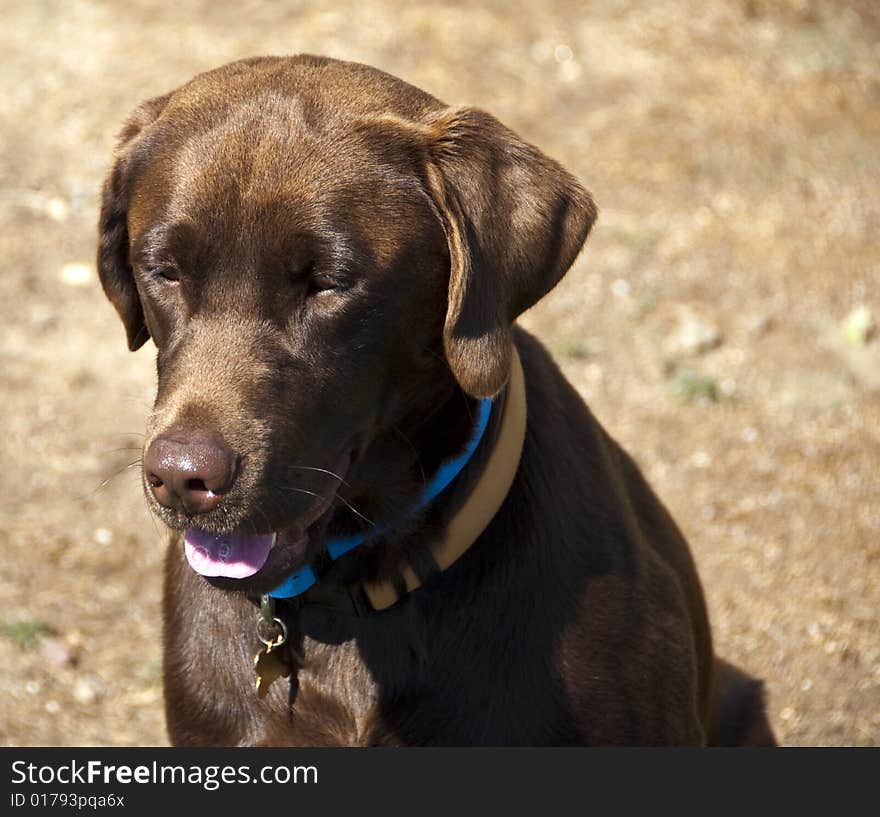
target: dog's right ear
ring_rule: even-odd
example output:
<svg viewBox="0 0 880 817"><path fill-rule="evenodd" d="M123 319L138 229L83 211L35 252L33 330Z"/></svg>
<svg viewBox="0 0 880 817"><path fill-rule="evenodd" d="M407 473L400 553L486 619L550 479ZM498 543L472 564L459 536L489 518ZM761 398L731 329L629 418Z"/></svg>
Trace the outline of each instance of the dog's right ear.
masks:
<svg viewBox="0 0 880 817"><path fill-rule="evenodd" d="M145 320L129 257L128 204L132 179L132 155L139 136L161 114L172 94L168 94L145 101L129 116L119 134L113 164L103 184L101 209L99 221L99 240L97 258L97 267L104 292L119 314L125 328L129 350L134 351L141 347L150 336Z"/></svg>

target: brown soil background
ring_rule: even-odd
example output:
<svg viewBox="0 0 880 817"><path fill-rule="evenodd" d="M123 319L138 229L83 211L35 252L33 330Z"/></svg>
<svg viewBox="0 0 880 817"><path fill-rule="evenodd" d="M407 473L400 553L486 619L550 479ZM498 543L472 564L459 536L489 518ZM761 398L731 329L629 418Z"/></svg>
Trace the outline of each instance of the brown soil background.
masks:
<svg viewBox="0 0 880 817"><path fill-rule="evenodd" d="M461 4L388 2L71 2L2 2L0 92L0 379L3 403L0 469L0 743L11 745L165 744L160 682L159 606L162 534L146 514L133 461L152 396L152 346L132 356L93 273L97 193L117 128L132 106L218 64L248 55L307 51L366 62L390 71L448 101L483 106L569 167L593 192L603 212L586 249L562 284L523 321L545 340L601 421L634 455L687 534L704 581L719 651L767 680L771 721L784 744L880 745L880 339L845 343L841 323L859 306L880 317L880 19L876 2L678 0ZM712 342L700 352L671 348L681 328L704 328Z"/></svg>

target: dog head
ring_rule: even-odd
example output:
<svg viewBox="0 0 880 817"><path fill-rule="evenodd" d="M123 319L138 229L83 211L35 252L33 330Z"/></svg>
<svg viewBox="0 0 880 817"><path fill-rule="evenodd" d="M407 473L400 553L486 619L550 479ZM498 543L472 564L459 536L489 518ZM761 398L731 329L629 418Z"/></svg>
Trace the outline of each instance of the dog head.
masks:
<svg viewBox="0 0 880 817"><path fill-rule="evenodd" d="M365 66L306 56L244 60L197 77L170 94L142 103L121 131L113 165L103 187L98 264L103 288L120 315L132 351L152 337L157 348L158 391L145 446L144 485L153 510L171 527L186 530L191 565L220 585L264 592L307 559L327 524L385 513L421 487L421 473L467 435L466 399L495 395L508 379L513 321L557 283L579 252L596 214L590 195L562 168L481 110L450 107L400 80ZM446 445L439 445L431 417L449 430Z"/></svg>

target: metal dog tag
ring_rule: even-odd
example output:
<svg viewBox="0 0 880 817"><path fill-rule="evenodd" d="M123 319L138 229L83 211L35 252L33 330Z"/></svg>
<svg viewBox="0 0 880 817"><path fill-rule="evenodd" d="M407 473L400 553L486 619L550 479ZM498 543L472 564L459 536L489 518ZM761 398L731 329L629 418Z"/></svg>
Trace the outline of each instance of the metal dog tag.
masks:
<svg viewBox="0 0 880 817"><path fill-rule="evenodd" d="M255 689L260 699L265 697L272 683L280 677L288 677L292 671L292 663L289 652L286 648L288 635L287 627L283 620L274 616L274 601L268 595L261 598L261 612L256 621L256 634L263 647L254 657L253 663L256 674Z"/></svg>
<svg viewBox="0 0 880 817"><path fill-rule="evenodd" d="M286 650L271 643L262 649L254 656L254 667L256 674L255 689L260 699L264 698L274 681L281 677L288 677L292 670L291 664L285 654Z"/></svg>

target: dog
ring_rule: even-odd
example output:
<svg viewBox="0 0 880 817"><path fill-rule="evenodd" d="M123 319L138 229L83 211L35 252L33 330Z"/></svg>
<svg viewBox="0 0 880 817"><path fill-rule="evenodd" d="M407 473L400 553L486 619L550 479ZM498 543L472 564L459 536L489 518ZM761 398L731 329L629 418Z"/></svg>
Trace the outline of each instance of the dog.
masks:
<svg viewBox="0 0 880 817"><path fill-rule="evenodd" d="M715 657L701 584L684 538L627 453L609 437L538 341L514 322L554 287L577 257L598 213L590 194L562 167L482 110L447 105L401 80L368 66L305 55L242 60L200 75L177 90L139 105L123 126L100 204L98 266L103 289L122 319L131 351L152 338L157 348L158 389L143 453L143 485L150 508L172 531L164 575L164 692L169 737L175 745L639 745L774 744L759 682Z"/></svg>

